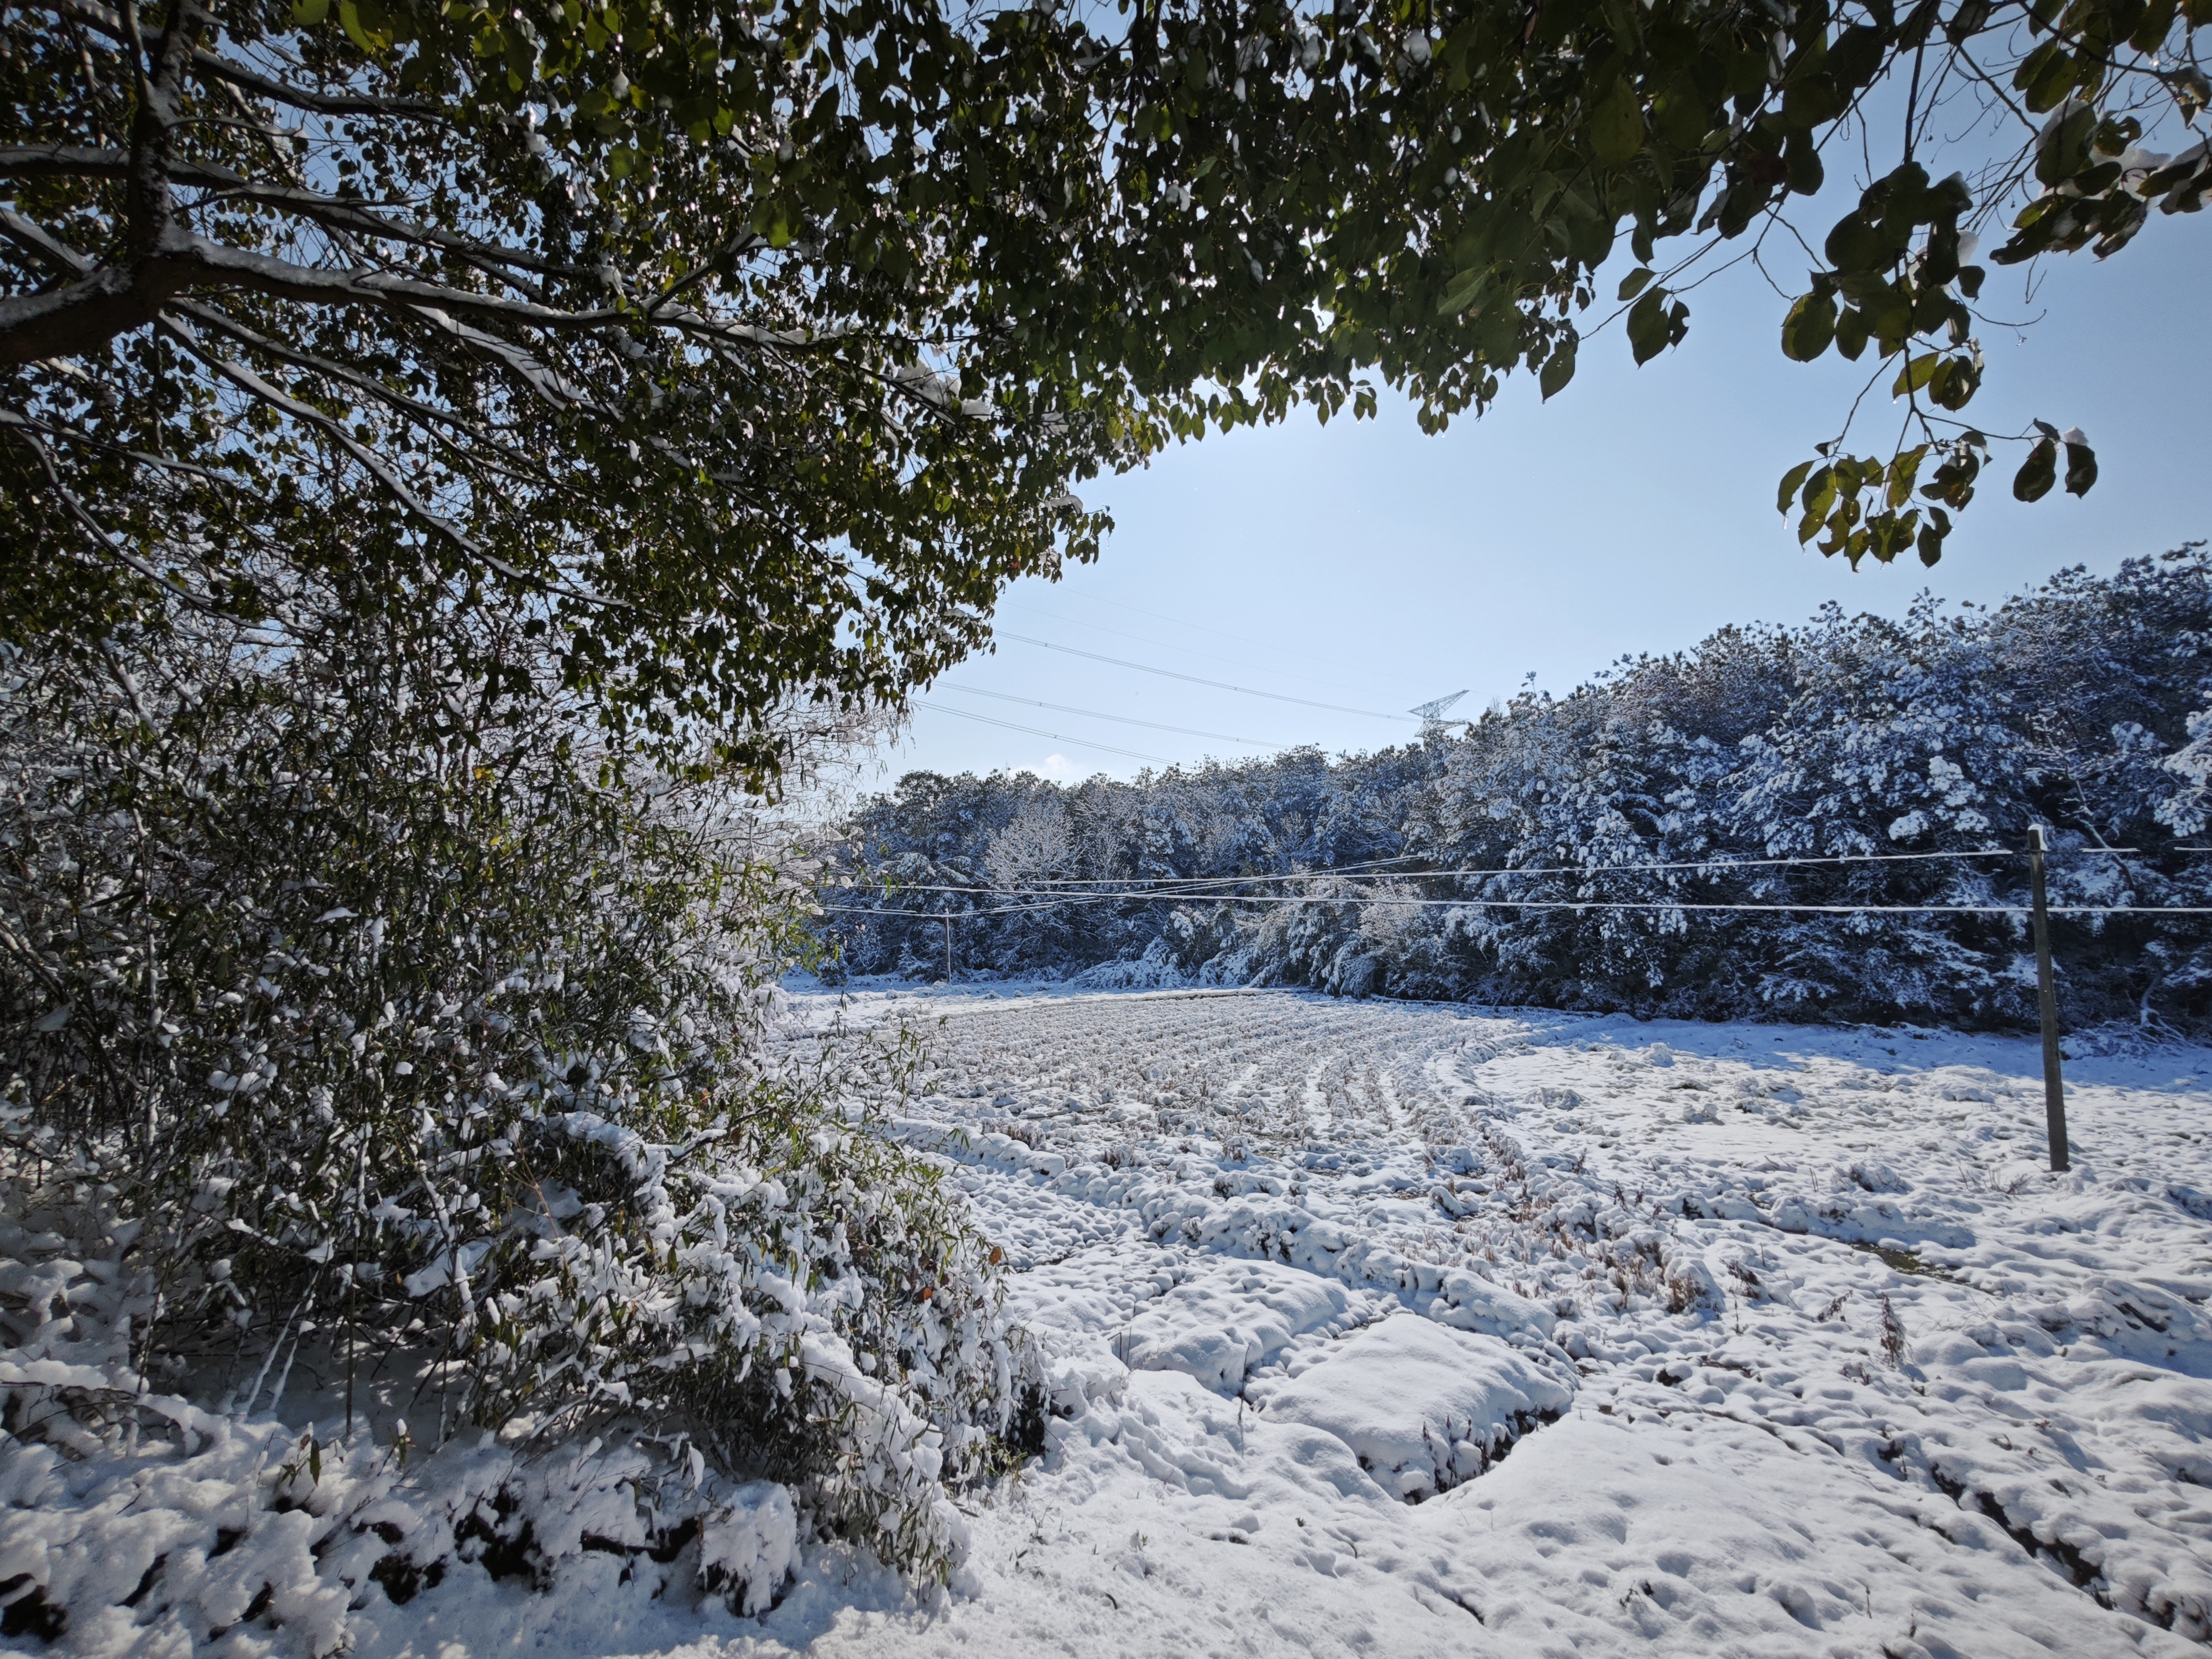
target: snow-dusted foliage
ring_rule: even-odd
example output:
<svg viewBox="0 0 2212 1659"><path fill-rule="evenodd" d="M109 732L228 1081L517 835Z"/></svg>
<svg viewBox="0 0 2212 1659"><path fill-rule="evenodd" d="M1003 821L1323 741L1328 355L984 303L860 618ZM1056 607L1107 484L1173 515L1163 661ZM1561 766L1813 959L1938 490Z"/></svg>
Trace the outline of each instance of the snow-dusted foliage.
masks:
<svg viewBox="0 0 2212 1659"><path fill-rule="evenodd" d="M281 641L185 618L170 633L70 659L9 654L0 679L0 1304L9 1434L81 1455L195 1455L209 1411L246 1423L267 1412L404 1456L489 1431L525 1460L594 1436L682 1448L707 1470L787 1486L808 1521L927 1576L952 1565L962 1529L946 1486L1002 1461L1029 1362L1001 1321L988 1249L932 1164L878 1133L910 1060L897 1043L773 1041L774 977L803 945L804 884L736 848L739 799L711 784L625 781L509 641L301 631Z"/></svg>
<svg viewBox="0 0 2212 1659"><path fill-rule="evenodd" d="M2023 858L1868 859L1893 854L2021 852L2030 824L2050 827L2053 903L2134 908L2212 903L2212 859L2178 850L2203 830L2212 685L2212 562L2194 548L2095 578L2076 570L1995 610L1919 605L1901 623L1825 611L1806 627L1727 629L1684 655L1626 660L1563 698L1523 695L1450 736L1333 764L1314 751L1061 788L1028 776L909 776L858 814L849 889L830 918L845 963L856 972L942 972L945 912L951 914L955 972L1067 973L1164 963L1191 982L1291 982L1333 991L1696 1016L2015 1023L2034 1018L2027 929L2015 915L1697 912L1687 905L2018 906L2027 898ZM2076 917L2056 925L2065 1017L2076 1026L2121 1019L2198 1027L2212 1012L2212 933L2202 918ZM1046 903L975 889L1033 890L1073 881L1157 890L1145 897ZM1857 862L1725 868L1727 860L1839 858ZM1304 871L1310 882L1258 882Z"/></svg>
<svg viewBox="0 0 2212 1659"><path fill-rule="evenodd" d="M99 1237L82 1210L38 1208L26 1219L73 1233L79 1261L14 1220L0 1222L0 1285L31 1316L0 1360L0 1388L10 1431L0 1448L0 1565L8 1584L7 1635L38 1638L61 1653L100 1656L184 1652L238 1632L243 1651L317 1656L345 1650L370 1620L465 1571L553 1589L588 1580L593 1562L620 1562L624 1577L648 1576L676 1602L757 1613L783 1589L793 1562L799 1516L783 1485L728 1480L707 1471L681 1439L584 1438L547 1449L520 1437L468 1433L433 1449L413 1442L403 1420L395 1433L218 1412L151 1386L128 1362L128 1316L145 1307L117 1236Z"/></svg>

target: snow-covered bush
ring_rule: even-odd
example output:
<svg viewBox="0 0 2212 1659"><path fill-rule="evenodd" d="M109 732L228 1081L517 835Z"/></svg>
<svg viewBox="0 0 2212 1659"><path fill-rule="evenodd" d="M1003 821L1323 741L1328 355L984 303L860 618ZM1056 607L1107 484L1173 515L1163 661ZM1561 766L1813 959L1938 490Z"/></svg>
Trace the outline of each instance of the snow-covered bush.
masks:
<svg viewBox="0 0 2212 1659"><path fill-rule="evenodd" d="M409 1425L412 1444L430 1449L470 1425L544 1448L623 1422L702 1449L724 1470L793 1486L812 1520L924 1574L949 1566L960 1531L945 1488L1002 1458L1028 1362L1000 1322L988 1249L930 1166L873 1131L873 1115L897 1098L905 1055L854 1043L797 1049L769 1040L775 974L807 944L805 885L732 834L745 800L711 777L632 776L553 691L534 640L378 624L261 632L182 614L170 629L71 655L9 647L0 676L0 1170L11 1207L86 1216L131 1281L116 1361L153 1387L248 1413L277 1407L295 1376L319 1379L319 1410ZM48 1323L12 1285L0 1293L13 1344Z"/></svg>

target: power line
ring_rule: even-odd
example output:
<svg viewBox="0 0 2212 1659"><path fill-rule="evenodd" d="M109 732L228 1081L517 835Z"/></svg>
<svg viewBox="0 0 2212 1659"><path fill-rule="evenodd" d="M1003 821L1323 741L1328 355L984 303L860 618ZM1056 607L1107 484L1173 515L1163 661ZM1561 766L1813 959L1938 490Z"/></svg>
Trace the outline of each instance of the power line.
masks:
<svg viewBox="0 0 2212 1659"><path fill-rule="evenodd" d="M1176 763L1164 757L1077 738L928 702L925 699L915 698L916 705L969 720L1047 738L1054 741L1070 744L1170 766Z"/></svg>
<svg viewBox="0 0 2212 1659"><path fill-rule="evenodd" d="M1308 895L1222 894L1211 890L1224 885L1320 879L1336 872L1211 878L1157 878L1148 886L1133 884L1145 878L1124 878L1111 890L1097 890L1108 878L1067 883L1062 887L989 887L884 883L887 899L893 891L1014 898L1029 902L965 912L973 916L1014 914L1073 904L1188 898L1232 903L1304 904L1332 902ZM1732 912L1799 914L2025 915L2032 907L2000 904L1856 905L1825 903L1769 903L1685 900L1623 901L1575 899L1434 898L1364 892L1358 903L1413 908ZM1819 858L1723 860L1602 866L1526 867L1516 870L1401 872L1410 878L1455 878L1480 875L1627 873L1687 868L1763 867L2020 856L2008 848L1971 851L1834 855ZM2212 907L2060 905L2049 907L2049 914L2079 915L2212 915ZM823 908L848 913L913 916L921 913L855 905ZM2140 848L2081 848L2069 850L2091 856L2141 853ZM1385 879L1380 873L1354 876L1358 880ZM2191 847L2172 849L2192 852L2212 851ZM1079 884L1093 890L1066 891Z"/></svg>
<svg viewBox="0 0 2212 1659"><path fill-rule="evenodd" d="M1166 885L1212 886L1249 882L1320 878L1342 872L1366 872L1383 865L1404 862L1419 855L1407 855L1361 861L1308 872L1283 872L1271 876L1248 876L1212 878L1137 877L1117 878L1040 878L1062 886L1130 885L1150 882ZM1402 873L1409 877L1431 875L1438 872L1411 872ZM970 888L945 888L950 891L977 891ZM899 884L907 890L923 890L902 883Z"/></svg>
<svg viewBox="0 0 2212 1659"><path fill-rule="evenodd" d="M1266 647L1265 643L1241 635L1198 623L1096 595L1085 594L1078 596L1086 602L1106 605L1139 616L1204 632L1242 644ZM1035 611L1041 609L1025 600L1012 602Z"/></svg>
<svg viewBox="0 0 2212 1659"><path fill-rule="evenodd" d="M1247 688L1110 657L1009 632L996 636L1165 678L1293 704L1395 721L1413 720L1411 715L1386 714Z"/></svg>
<svg viewBox="0 0 2212 1659"><path fill-rule="evenodd" d="M1187 728L994 692L976 688L947 684L937 689L1020 703L1048 709L1182 734L1264 748L1271 746L1263 741Z"/></svg>
<svg viewBox="0 0 2212 1659"><path fill-rule="evenodd" d="M1293 673L1261 665L1222 657L1217 653L1138 635L1107 625L1071 617L1022 601L1006 602L1005 608L1016 610L1167 649L1204 657L1218 663L1267 672L1271 672L1304 684L1334 687L1333 683L1320 680L1310 675ZM1255 645L1264 650L1269 648L1261 643L1218 630L1200 628L1200 631L1206 631L1249 645ZM1139 611L1136 613L1173 623L1177 619ZM1199 628L1199 624L1182 623L1178 625Z"/></svg>
<svg viewBox="0 0 2212 1659"><path fill-rule="evenodd" d="M1808 867L1862 863L2021 857L2017 849L1998 849L1690 860L1601 866L1513 866L1388 872L1370 869L1371 866L1402 862L1419 855L1408 855L1316 871L1216 877L1089 878L1042 878L1060 888L1116 886L1124 896L1146 896L1134 890L1148 885L1156 896L1180 896L1227 886L1318 880L1449 879L1533 875L1595 876L1680 870L1723 871L1734 868ZM899 883L898 890L980 894L1045 892L1049 889L1005 890ZM2141 854L2141 848L2081 848L2068 850L2081 855ZM2173 851L2203 852L2212 848L2176 848Z"/></svg>
<svg viewBox="0 0 2212 1659"><path fill-rule="evenodd" d="M1362 898L1361 903L1411 908L1445 908L1484 909L1678 911L1851 915L2029 915L2031 905L1875 905L1492 899L1437 899L1376 896ZM1132 892L1043 896L1045 902L971 910L951 915L957 920L1124 899L1159 897L1156 893ZM2212 915L2212 907L2052 905L2047 914L2076 915ZM822 910L920 921L943 921L940 913L890 910L872 906L822 905ZM1249 903L1307 904L1328 902L1302 896L1259 895L1237 901ZM1024 890L906 890L1019 893Z"/></svg>

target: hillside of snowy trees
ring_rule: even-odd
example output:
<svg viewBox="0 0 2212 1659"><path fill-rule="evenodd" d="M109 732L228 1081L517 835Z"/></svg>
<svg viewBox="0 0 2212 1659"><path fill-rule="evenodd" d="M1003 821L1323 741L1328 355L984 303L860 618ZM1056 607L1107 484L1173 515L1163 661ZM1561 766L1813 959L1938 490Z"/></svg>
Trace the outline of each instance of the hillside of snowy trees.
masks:
<svg viewBox="0 0 2212 1659"><path fill-rule="evenodd" d="M942 975L948 930L956 975L1089 975L1097 983L1291 984L1332 992L1690 1017L2020 1025L2034 1020L2034 966L2026 917L2001 911L1856 912L1847 907L2023 905L2028 827L2047 826L2053 907L2212 906L2212 856L2198 854L2212 807L2212 563L2199 544L2097 577L2078 569L1994 609L1922 602L1900 623L1827 608L1805 626L1728 628L1680 655L1625 659L1563 698L1532 692L1412 745L1333 760L1315 750L1061 787L1026 774L910 775L857 810L823 918L848 973ZM2075 914L2054 919L2063 1018L2073 1030L2120 1022L2201 1032L2212 1015L2212 916ZM1692 904L1837 906L1837 911L1691 910Z"/></svg>

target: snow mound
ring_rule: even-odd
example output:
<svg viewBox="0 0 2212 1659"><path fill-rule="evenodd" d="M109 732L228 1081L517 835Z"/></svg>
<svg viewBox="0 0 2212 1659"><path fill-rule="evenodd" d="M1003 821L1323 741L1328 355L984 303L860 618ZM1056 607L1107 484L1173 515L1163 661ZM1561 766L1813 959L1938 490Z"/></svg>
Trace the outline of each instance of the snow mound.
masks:
<svg viewBox="0 0 2212 1659"><path fill-rule="evenodd" d="M1217 1392L1233 1395L1242 1388L1248 1374L1272 1359L1296 1338L1346 1319L1352 1301L1342 1284L1293 1267L1259 1261L1227 1263L1176 1286L1132 1319L1118 1346L1126 1362L1132 1369L1181 1371Z"/></svg>
<svg viewBox="0 0 2212 1659"><path fill-rule="evenodd" d="M1451 1330L1426 1318L1401 1314L1361 1331L1322 1361L1267 1395L1267 1417L1325 1430L1344 1441L1380 1484L1401 1498L1417 1500L1479 1474L1524 1432L1564 1412L1571 1399L1570 1391L1500 1340Z"/></svg>
<svg viewBox="0 0 2212 1659"><path fill-rule="evenodd" d="M1086 990L1182 989L1191 982L1175 965L1164 941L1155 939L1140 957L1099 963L1073 975L1066 982L1070 988Z"/></svg>
<svg viewBox="0 0 2212 1659"><path fill-rule="evenodd" d="M732 1492L730 1502L705 1520L701 1529L700 1577L708 1589L723 1590L732 1610L755 1615L767 1609L790 1572L797 1547L798 1516L787 1488L769 1482L753 1482Z"/></svg>

